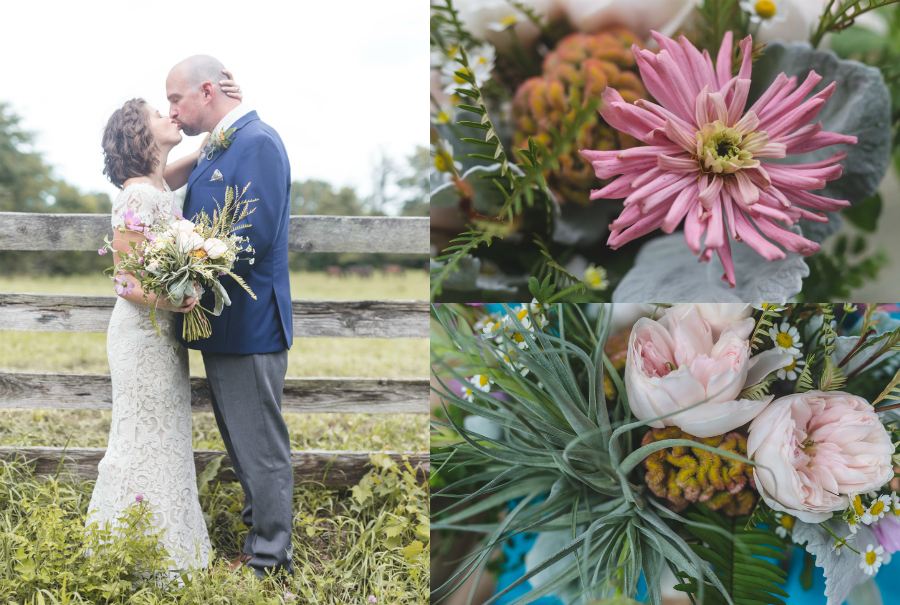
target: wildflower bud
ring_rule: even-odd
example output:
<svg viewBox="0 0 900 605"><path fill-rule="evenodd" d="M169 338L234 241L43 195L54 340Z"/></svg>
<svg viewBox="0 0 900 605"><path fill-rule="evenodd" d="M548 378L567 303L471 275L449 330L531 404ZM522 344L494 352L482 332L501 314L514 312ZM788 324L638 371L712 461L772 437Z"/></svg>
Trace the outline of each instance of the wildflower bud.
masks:
<svg viewBox="0 0 900 605"><path fill-rule="evenodd" d="M135 497L136 502L141 502L145 499L143 495L139 493Z"/></svg>
<svg viewBox="0 0 900 605"><path fill-rule="evenodd" d="M98 254L102 256L107 254L107 251L103 249L99 249L98 252Z"/></svg>
<svg viewBox="0 0 900 605"><path fill-rule="evenodd" d="M638 37L624 28L613 28L598 34L573 34L564 38L544 60L542 76L528 79L517 89L513 103L514 146L526 149L529 136L548 146L552 144L551 132L556 131L565 136L563 122L572 120L576 111L588 100L598 99L607 86L614 86L628 103L647 96L645 90L636 72L637 68L631 49L632 44L641 45ZM559 158L559 168L547 173L548 184L563 204L568 201L586 205L590 203L589 191L597 188L594 168L577 153L581 149L624 149L637 145L636 139L615 130L600 117L578 133L570 152Z"/></svg>

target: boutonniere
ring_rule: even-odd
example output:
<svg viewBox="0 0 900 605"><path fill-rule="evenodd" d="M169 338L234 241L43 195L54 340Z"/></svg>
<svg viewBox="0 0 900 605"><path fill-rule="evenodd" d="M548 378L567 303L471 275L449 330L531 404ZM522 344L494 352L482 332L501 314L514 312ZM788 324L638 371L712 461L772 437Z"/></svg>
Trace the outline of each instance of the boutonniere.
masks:
<svg viewBox="0 0 900 605"><path fill-rule="evenodd" d="M220 149L227 149L232 143L231 135L236 131L236 127L231 128L217 133L214 133L210 136L209 143L211 147L206 157L207 161L211 161L216 151Z"/></svg>

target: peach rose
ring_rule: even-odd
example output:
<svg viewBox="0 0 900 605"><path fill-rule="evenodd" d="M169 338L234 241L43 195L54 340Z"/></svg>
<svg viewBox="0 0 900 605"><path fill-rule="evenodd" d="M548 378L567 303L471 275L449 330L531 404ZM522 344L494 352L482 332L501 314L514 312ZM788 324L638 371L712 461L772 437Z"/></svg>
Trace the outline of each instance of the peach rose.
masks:
<svg viewBox="0 0 900 605"><path fill-rule="evenodd" d="M625 373L625 385L631 410L638 419L646 420L700 404L686 411L649 423L650 427L677 426L685 432L698 437L710 437L726 433L751 421L771 401L772 396L760 401L737 399L742 388L759 383L766 375L789 362L790 356L774 351L767 351L752 357L748 339L753 328L753 319L732 321L732 313L725 327L715 327L702 317L698 307L685 305L666 309L664 317L657 321L646 318L639 319L632 330Z"/></svg>
<svg viewBox="0 0 900 605"><path fill-rule="evenodd" d="M748 456L758 464L754 471L757 488L766 502L774 509L788 513L807 523L817 523L830 518L832 512L845 509L849 504L849 495L877 490L893 477L891 459L894 449L889 436L873 408L862 398L842 392L809 391L784 397L773 402L751 423L748 441Z"/></svg>

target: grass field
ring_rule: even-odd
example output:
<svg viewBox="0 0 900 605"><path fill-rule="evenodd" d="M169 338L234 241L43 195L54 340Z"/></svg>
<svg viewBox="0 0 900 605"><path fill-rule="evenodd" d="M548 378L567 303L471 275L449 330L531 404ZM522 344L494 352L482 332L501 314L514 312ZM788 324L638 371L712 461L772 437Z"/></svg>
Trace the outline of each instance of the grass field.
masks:
<svg viewBox="0 0 900 605"><path fill-rule="evenodd" d="M0 464L0 602L14 604L61 603L220 604L277 605L304 603L327 605L367 605L373 596L379 605L417 605L428 601L430 570L427 485L382 458L372 474L351 490L336 490L309 483L296 485L294 497L294 562L297 574L286 587L258 582L246 574L228 574L223 564L237 557L247 531L240 518L243 496L240 485L198 479L200 498L216 557L211 573L194 574L184 587L132 585L135 566L152 559L154 550L144 541L130 537L115 540L116 555L93 561L81 556L85 544L84 517L94 482L36 478L19 462ZM428 339L296 339L289 354L288 377L424 377L428 376ZM427 415L285 414L293 449L424 451L428 440ZM108 373L105 334L0 331L0 371ZM1 410L0 415L0 445L104 447L107 443L111 411ZM340 279L312 273L292 274L292 297L313 299L426 299L427 275L422 271L401 276ZM0 277L0 292L111 294L108 279L93 277ZM193 440L195 449L225 449L211 413L193 414ZM205 376L201 355L190 352L191 374Z"/></svg>

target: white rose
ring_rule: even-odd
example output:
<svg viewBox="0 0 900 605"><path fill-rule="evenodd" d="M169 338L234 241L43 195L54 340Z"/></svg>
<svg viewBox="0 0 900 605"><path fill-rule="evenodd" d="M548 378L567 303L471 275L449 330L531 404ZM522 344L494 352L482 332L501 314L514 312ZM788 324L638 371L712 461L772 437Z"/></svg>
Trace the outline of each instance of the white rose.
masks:
<svg viewBox="0 0 900 605"><path fill-rule="evenodd" d="M184 252L190 252L201 248L205 241L202 236L192 231L187 237L179 235L178 239L179 247Z"/></svg>
<svg viewBox="0 0 900 605"><path fill-rule="evenodd" d="M226 244L217 238L209 238L203 244L203 249L210 258L217 259L221 257L227 250Z"/></svg>

